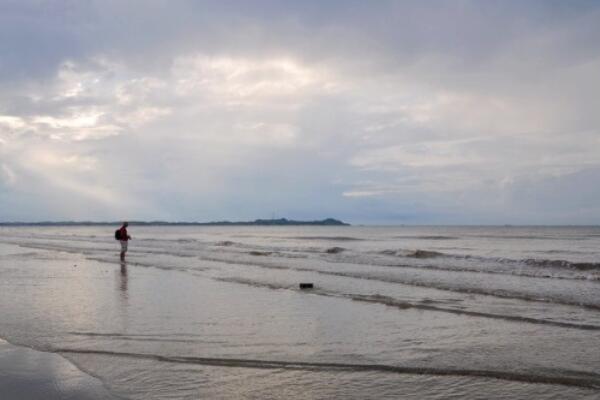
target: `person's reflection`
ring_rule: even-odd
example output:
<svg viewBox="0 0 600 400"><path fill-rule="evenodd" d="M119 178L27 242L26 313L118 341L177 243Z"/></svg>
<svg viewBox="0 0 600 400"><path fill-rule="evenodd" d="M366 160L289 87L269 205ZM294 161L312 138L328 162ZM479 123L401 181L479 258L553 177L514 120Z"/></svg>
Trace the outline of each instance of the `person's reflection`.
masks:
<svg viewBox="0 0 600 400"><path fill-rule="evenodd" d="M127 298L128 283L128 275L127 264L125 261L121 261L120 266L120 286L121 296L125 298Z"/></svg>
<svg viewBox="0 0 600 400"><path fill-rule="evenodd" d="M126 261L120 261L120 269L118 272L115 268L114 275L115 273L115 282L116 290L115 290L117 310L118 322L121 331L126 332L128 329L129 319L128 312L129 306L128 283L128 266Z"/></svg>

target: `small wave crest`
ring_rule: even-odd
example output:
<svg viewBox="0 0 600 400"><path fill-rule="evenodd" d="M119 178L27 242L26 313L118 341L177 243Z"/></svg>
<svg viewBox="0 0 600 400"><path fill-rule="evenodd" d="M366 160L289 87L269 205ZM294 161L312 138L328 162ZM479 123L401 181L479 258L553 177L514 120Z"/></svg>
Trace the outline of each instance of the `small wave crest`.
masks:
<svg viewBox="0 0 600 400"><path fill-rule="evenodd" d="M294 289L296 286L278 284L274 283L260 282L253 280L242 278L230 278L213 278L218 281L238 284L250 286L258 288L266 288L274 290L281 290Z"/></svg>
<svg viewBox="0 0 600 400"><path fill-rule="evenodd" d="M526 265L541 267L564 268L574 269L582 271L600 270L600 263L592 262L571 262L564 260L540 259L525 259L517 261ZM506 260L510 262L514 260Z"/></svg>
<svg viewBox="0 0 600 400"><path fill-rule="evenodd" d="M273 252L265 251L251 251L247 253L253 256L269 256L273 254Z"/></svg>
<svg viewBox="0 0 600 400"><path fill-rule="evenodd" d="M314 240L335 241L362 241L366 239L344 236L297 236L299 237L295 237L292 239L305 240Z"/></svg>
<svg viewBox="0 0 600 400"><path fill-rule="evenodd" d="M390 297L376 294L377 295L347 295L351 300L365 302L376 303L401 309L407 309L411 308L432 311L442 312L454 314L495 319L499 319L509 321L536 324L554 326L564 328L568 328L586 330L600 331L600 326L589 324L583 324L536 318L528 317L519 315L501 314L476 311L471 311L463 309L459 309L430 305L431 301L424 301L417 303L413 303L404 301L400 301Z"/></svg>
<svg viewBox="0 0 600 400"><path fill-rule="evenodd" d="M475 377L538 384L550 384L595 389L600 388L600 375L592 374L582 374L578 376L574 374L562 375L549 373L543 374L497 370L469 369L456 369L439 367L401 366L382 364L364 364L294 361L198 357L190 356L176 356L142 353L122 352L87 349L59 348L53 351L63 354L108 356L113 357L122 357L151 360L161 362L235 368L276 369L315 371L368 372L440 376Z"/></svg>
<svg viewBox="0 0 600 400"><path fill-rule="evenodd" d="M214 244L217 246L227 247L232 246L236 243L232 241L221 241Z"/></svg>
<svg viewBox="0 0 600 400"><path fill-rule="evenodd" d="M525 259L516 259L497 257L485 257L466 254L451 254L428 250L419 249L415 250L397 249L387 249L379 252L382 255L409 258L425 259L436 258L447 258L497 263L507 265L524 266L528 266L546 268L571 269L581 271L592 271L596 270L600 271L600 263L596 262L577 262L558 259L529 258Z"/></svg>
<svg viewBox="0 0 600 400"><path fill-rule="evenodd" d="M427 240L456 240L460 238L455 236L435 235L402 235L400 236L394 236L394 238L401 239L408 239Z"/></svg>
<svg viewBox="0 0 600 400"><path fill-rule="evenodd" d="M416 250L384 250L379 253L381 254L391 256L424 259L429 258L433 258L447 256L449 256L445 254L440 252L425 250L418 249Z"/></svg>

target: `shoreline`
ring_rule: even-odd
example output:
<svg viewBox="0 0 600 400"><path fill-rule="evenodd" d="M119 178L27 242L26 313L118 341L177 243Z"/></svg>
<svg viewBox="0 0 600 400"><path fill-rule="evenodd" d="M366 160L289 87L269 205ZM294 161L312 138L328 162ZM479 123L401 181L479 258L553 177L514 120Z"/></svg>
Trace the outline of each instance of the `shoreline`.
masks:
<svg viewBox="0 0 600 400"><path fill-rule="evenodd" d="M75 399L80 400L118 400L119 398L109 392L102 381L84 372L71 362L59 354L35 350L31 348L12 344L4 339L0 339L0 384L3 400L20 400L24 399L33 400Z"/></svg>

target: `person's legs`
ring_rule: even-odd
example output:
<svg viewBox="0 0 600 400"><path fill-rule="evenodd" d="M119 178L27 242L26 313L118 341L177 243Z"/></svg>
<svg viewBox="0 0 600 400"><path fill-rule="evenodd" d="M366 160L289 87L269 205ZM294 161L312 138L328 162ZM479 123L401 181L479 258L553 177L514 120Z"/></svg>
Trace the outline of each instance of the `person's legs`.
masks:
<svg viewBox="0 0 600 400"><path fill-rule="evenodd" d="M123 261L125 258L125 254L127 251L127 246L128 242L123 240L119 242L121 243L121 248L120 259Z"/></svg>

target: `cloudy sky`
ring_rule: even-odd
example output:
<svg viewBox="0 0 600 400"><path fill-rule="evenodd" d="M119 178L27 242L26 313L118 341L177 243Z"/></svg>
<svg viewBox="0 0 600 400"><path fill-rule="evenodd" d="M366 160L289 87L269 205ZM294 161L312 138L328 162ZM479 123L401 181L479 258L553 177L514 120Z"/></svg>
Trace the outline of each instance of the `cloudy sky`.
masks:
<svg viewBox="0 0 600 400"><path fill-rule="evenodd" d="M284 217L303 219L335 217L355 223L393 224L600 224L600 2L591 1L355 1L351 0L255 1L46 1L0 0L0 221L153 219L174 220L206 220Z"/></svg>

